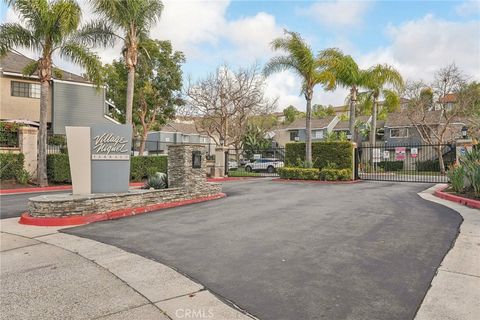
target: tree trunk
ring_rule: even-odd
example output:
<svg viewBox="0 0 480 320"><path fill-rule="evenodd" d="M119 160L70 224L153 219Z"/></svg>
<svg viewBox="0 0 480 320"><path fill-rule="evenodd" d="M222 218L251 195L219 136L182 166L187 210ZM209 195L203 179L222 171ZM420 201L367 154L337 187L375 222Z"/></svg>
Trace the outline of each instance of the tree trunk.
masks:
<svg viewBox="0 0 480 320"><path fill-rule="evenodd" d="M49 89L49 81L47 80L41 81L40 107L39 130L38 135L37 146L38 150L37 159L37 182L40 187L44 187L48 185L47 174L47 120L48 102L50 90Z"/></svg>
<svg viewBox="0 0 480 320"><path fill-rule="evenodd" d="M356 120L356 88L352 87L350 91L350 98L349 125L349 130L352 137L351 141L356 142L355 122Z"/></svg>
<svg viewBox="0 0 480 320"><path fill-rule="evenodd" d="M142 134L142 137L139 149L139 155L142 156L144 156L143 155L145 148L147 136L148 133L146 128L144 128L144 130Z"/></svg>
<svg viewBox="0 0 480 320"><path fill-rule="evenodd" d="M441 174L445 174L445 166L443 158L443 151L441 145L437 146L439 147L436 147L437 150L437 154L439 162L439 166L440 172Z"/></svg>
<svg viewBox="0 0 480 320"><path fill-rule="evenodd" d="M370 151L370 162L373 167L374 164L374 160L373 158L374 154L374 150L376 143L376 133L377 113L377 100L375 97L373 103L372 118L372 122L370 134L370 146L371 144Z"/></svg>
<svg viewBox="0 0 480 320"><path fill-rule="evenodd" d="M126 108L126 124L132 124L133 105L134 89L134 87L135 67L131 66L128 68L127 87Z"/></svg>
<svg viewBox="0 0 480 320"><path fill-rule="evenodd" d="M309 95L306 100L307 100L306 111L306 151L305 164L307 168L311 168L312 166L312 150L311 129L311 96Z"/></svg>

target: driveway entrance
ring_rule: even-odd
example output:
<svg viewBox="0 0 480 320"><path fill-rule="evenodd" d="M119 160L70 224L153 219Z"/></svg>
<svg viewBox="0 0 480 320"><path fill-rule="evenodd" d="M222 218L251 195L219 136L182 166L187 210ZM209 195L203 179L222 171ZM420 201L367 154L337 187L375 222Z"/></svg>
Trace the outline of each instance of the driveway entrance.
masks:
<svg viewBox="0 0 480 320"><path fill-rule="evenodd" d="M166 210L134 217L68 229L65 232L107 243L172 266L204 285L211 291L261 319L402 319L412 319L428 288L437 268L456 237L461 219L454 211L422 199L416 194L426 188L426 184L375 182L364 182L347 185L326 185L315 183L287 183L256 179L246 181L225 183L224 189L228 197L220 200Z"/></svg>

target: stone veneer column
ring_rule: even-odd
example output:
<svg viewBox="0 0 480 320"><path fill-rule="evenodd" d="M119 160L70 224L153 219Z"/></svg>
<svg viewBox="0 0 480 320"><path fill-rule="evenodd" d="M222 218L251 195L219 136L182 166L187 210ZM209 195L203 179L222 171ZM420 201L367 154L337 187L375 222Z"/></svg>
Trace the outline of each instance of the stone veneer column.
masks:
<svg viewBox="0 0 480 320"><path fill-rule="evenodd" d="M37 170L37 143L38 129L34 127L20 127L18 131L19 137L19 144L20 152L24 154L24 169L28 171L30 174L35 175Z"/></svg>
<svg viewBox="0 0 480 320"><path fill-rule="evenodd" d="M168 178L169 188L184 188L189 193L195 193L206 185L206 170L205 147L202 145L170 145L168 149ZM192 155L194 151L201 151L201 168L192 168Z"/></svg>

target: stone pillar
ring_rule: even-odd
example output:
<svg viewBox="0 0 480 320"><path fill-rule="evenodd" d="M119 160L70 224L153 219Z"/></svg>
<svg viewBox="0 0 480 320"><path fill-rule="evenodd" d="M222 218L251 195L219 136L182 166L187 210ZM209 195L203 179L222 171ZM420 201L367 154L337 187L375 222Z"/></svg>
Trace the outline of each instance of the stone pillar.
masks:
<svg viewBox="0 0 480 320"><path fill-rule="evenodd" d="M19 139L19 144L20 152L24 154L24 169L28 171L31 175L35 175L37 170L37 143L38 129L34 127L21 127L18 129Z"/></svg>
<svg viewBox="0 0 480 320"><path fill-rule="evenodd" d="M205 147L202 145L170 145L168 152L168 184L169 188L184 188L189 193L196 193L198 189L203 187L207 183L206 178L206 170ZM200 164L198 168L194 168L193 160L194 154L200 153Z"/></svg>
<svg viewBox="0 0 480 320"><path fill-rule="evenodd" d="M212 177L215 178L221 178L225 176L225 164L226 166L225 159L225 153L228 149L225 147L216 147L215 150L215 163L214 172L212 173Z"/></svg>

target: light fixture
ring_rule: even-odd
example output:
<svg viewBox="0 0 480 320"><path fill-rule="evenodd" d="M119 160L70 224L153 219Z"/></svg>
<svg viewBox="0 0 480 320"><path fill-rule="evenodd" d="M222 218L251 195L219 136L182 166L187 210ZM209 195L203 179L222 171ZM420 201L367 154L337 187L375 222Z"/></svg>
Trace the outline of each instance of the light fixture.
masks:
<svg viewBox="0 0 480 320"><path fill-rule="evenodd" d="M224 142L225 142L223 138L220 138L219 143L220 141L220 146L224 146Z"/></svg>
<svg viewBox="0 0 480 320"><path fill-rule="evenodd" d="M468 128L465 126L463 126L461 130L462 135L463 139L467 138Z"/></svg>
<svg viewBox="0 0 480 320"><path fill-rule="evenodd" d="M352 137L352 135L349 129L346 134L347 140L350 141L351 141Z"/></svg>

